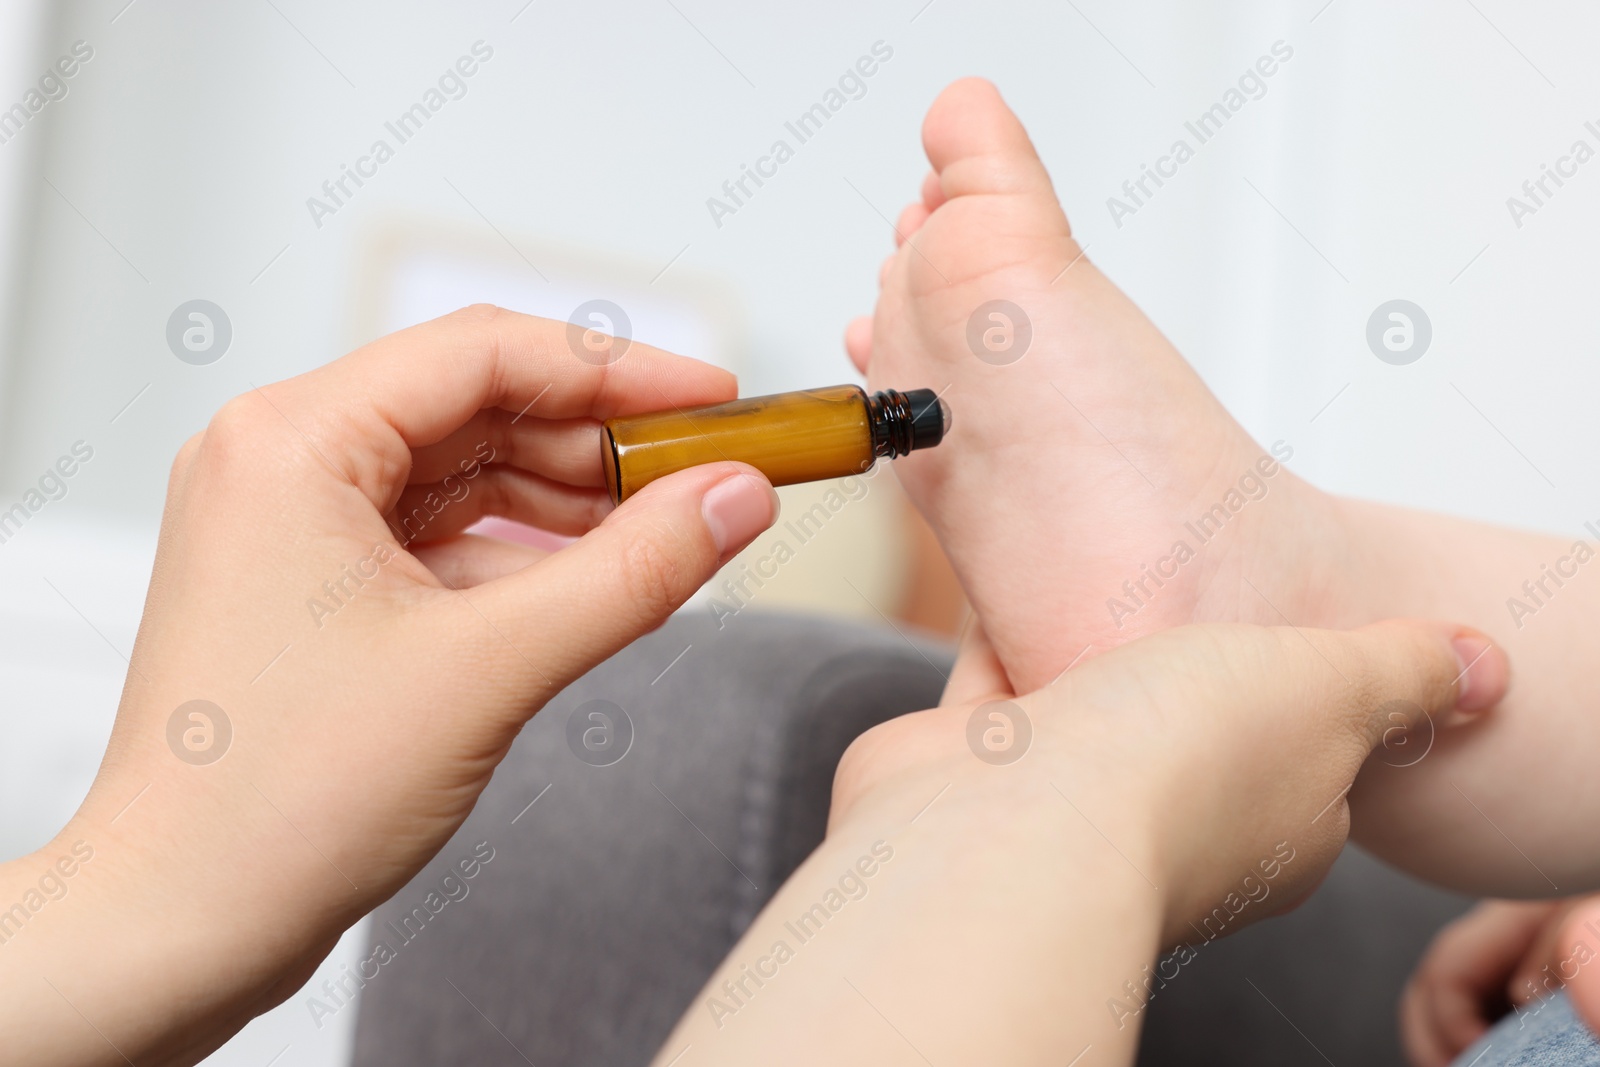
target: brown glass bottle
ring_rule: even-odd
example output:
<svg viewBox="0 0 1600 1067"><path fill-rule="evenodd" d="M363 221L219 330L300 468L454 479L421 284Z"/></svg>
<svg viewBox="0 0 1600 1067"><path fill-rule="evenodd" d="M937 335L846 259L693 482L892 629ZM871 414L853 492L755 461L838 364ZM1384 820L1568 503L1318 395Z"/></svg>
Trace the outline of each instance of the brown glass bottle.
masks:
<svg viewBox="0 0 1600 1067"><path fill-rule="evenodd" d="M940 443L950 424L949 408L932 390L884 391L870 395L854 384L736 400L727 403L614 418L603 424L602 457L611 498L619 503L656 478L693 466L725 460L739 461L757 468L776 486L864 473L879 457L891 458Z"/></svg>

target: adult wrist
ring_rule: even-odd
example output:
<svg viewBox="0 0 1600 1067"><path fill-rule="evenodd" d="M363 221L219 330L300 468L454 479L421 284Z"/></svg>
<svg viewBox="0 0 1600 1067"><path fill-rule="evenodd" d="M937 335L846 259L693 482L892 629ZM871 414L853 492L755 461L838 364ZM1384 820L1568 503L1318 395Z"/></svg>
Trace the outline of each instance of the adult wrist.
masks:
<svg viewBox="0 0 1600 1067"><path fill-rule="evenodd" d="M264 995L305 964L314 935L292 916L254 914L247 903L219 899L177 863L163 861L159 843L142 840L134 828L76 817L49 844L0 868L0 971L8 995L0 1000L0 1032L7 1034L8 1054L32 1065L122 1063L125 1055L142 1064L193 1063L253 1018Z"/></svg>
<svg viewBox="0 0 1600 1067"><path fill-rule="evenodd" d="M714 996L761 962L755 954L796 932L775 921L803 913L865 857L873 857L858 902L843 905L837 914L866 922L855 944L832 933L801 950L814 960L833 953L865 997L893 988L903 991L896 1015L953 1062L1035 1062L1046 1048L1054 1061L1068 1062L1091 1043L1102 1062L1115 1062L1119 1046L1130 1060L1139 1027L1110 1009L1114 1001L1126 1005L1159 947L1165 900L1144 833L1145 808L1128 803L1123 786L1104 787L1098 770L1062 760L1049 738L1038 736L1023 759L1007 767L982 764L963 748L960 756L890 779L865 794L831 827L828 839L787 886L706 991ZM734 1026L718 1005L719 1020L729 1024L698 1032L724 1042ZM854 999L858 995L834 978L824 986ZM667 1051L699 1039L690 1027ZM711 1016L700 1010L689 1017L705 1023ZM727 1001L745 1024L745 1008ZM846 1014L854 1017L860 1006L856 998ZM760 991L757 1006L774 994Z"/></svg>

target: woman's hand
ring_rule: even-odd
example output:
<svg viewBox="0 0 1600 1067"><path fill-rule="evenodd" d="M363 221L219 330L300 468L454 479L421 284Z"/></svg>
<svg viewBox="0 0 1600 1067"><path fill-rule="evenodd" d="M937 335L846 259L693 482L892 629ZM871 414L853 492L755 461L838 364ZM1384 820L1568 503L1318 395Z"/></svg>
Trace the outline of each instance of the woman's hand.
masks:
<svg viewBox="0 0 1600 1067"><path fill-rule="evenodd" d="M1167 943L1189 938L1225 898L1260 893L1265 870L1273 869L1272 906L1245 908L1247 922L1293 907L1314 889L1349 835L1350 811L1346 798L1370 754L1379 750L1374 769L1389 772L1422 759L1436 729L1467 721L1502 698L1510 672L1504 653L1476 631L1440 624L1397 620L1346 632L1226 625L1191 626L1141 639L1135 652L1114 651L1065 673L1047 689L1020 699L1010 695L1005 675L978 627L968 637L941 707L893 720L860 737L840 765L831 824L838 825L876 794L912 792L936 778L965 781L991 795L1015 789L1015 806L1030 796L1068 795L1093 820L1099 807L1148 858L1148 880L1164 889ZM974 718L1001 732L1025 721L1033 734L1024 758L993 768L971 756L985 734L972 728Z"/></svg>
<svg viewBox="0 0 1600 1067"><path fill-rule="evenodd" d="M520 728L552 694L664 619L777 515L776 495L756 471L733 463L707 465L654 483L612 512L602 476L599 421L614 414L729 400L736 389L727 373L635 344L607 366L568 348L567 325L491 308L471 308L383 339L316 371L237 397L182 449L173 467L154 574L108 752L83 808L51 846L3 868L1 909L81 842L69 894L36 912L0 948L0 1028L17 1063L193 1062L302 982L346 927L409 880L460 825ZM489 514L584 537L530 566L527 552L460 533ZM75 1030L84 1040L65 1051L46 1040Z"/></svg>
<svg viewBox="0 0 1600 1067"><path fill-rule="evenodd" d="M1509 671L1504 655L1473 630L1396 621L1349 633L1220 625L1187 627L1141 639L1075 667L1043 691L1015 698L980 634L968 642L941 707L896 719L864 734L847 753L837 775L828 838L761 915L661 1052L663 1064L692 1044L695 1063L877 1063L909 1044L931 1062L1066 1063L1092 1046L1097 1064L1131 1061L1145 1003L1212 939L1299 903L1316 886L1344 842L1351 815L1345 798L1374 749L1396 763L1412 759L1429 729L1487 709L1503 695Z"/></svg>

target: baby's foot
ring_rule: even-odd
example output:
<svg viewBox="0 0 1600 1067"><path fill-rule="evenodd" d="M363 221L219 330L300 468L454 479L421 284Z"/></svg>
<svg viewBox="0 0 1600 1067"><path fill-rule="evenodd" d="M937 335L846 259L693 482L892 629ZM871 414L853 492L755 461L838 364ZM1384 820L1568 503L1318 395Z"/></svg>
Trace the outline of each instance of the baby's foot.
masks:
<svg viewBox="0 0 1600 1067"><path fill-rule="evenodd" d="M1320 620L1330 586L1319 564L1328 501L1279 466L1292 449L1257 445L1227 413L1157 328L1082 254L1026 132L989 82L968 78L945 89L928 112L922 135L933 170L897 227L903 245L884 265L875 317L852 324L846 343L873 388L931 386L944 392L955 417L946 445L896 461L895 470L940 537L1018 692L1043 686L1081 656L1166 627L1199 620L1310 624Z"/></svg>

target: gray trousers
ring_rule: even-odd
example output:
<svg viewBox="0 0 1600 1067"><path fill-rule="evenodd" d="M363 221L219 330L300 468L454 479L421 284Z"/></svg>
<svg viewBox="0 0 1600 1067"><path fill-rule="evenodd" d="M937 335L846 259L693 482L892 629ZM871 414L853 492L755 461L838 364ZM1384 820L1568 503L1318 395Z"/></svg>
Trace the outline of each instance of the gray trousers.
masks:
<svg viewBox="0 0 1600 1067"><path fill-rule="evenodd" d="M758 909L823 837L834 766L851 739L883 719L936 704L951 660L950 648L893 631L805 618L740 614L719 631L709 616L690 614L639 641L558 696L526 727L462 830L427 869L376 913L370 964L363 967L355 1067L646 1064ZM1401 1067L1394 1011L1401 985L1433 932L1471 903L1412 881L1351 848L1315 897L1292 915L1206 945L1148 1004L1141 1065L1323 1063Z"/></svg>

